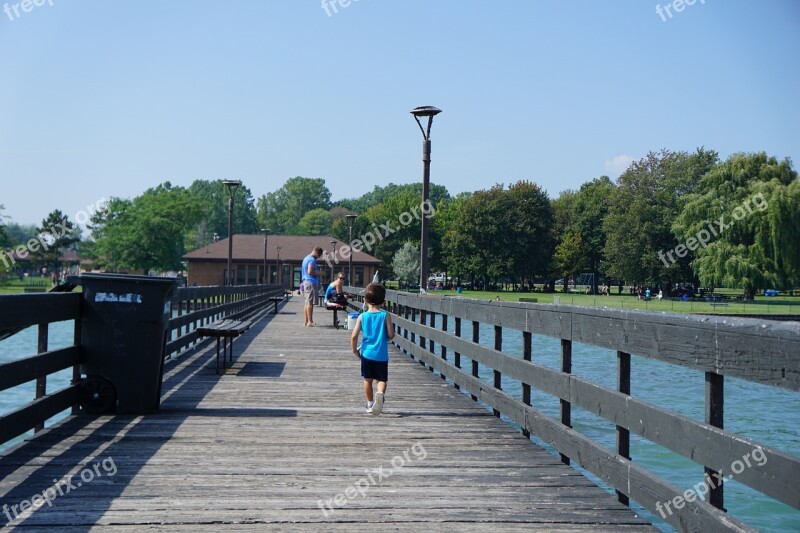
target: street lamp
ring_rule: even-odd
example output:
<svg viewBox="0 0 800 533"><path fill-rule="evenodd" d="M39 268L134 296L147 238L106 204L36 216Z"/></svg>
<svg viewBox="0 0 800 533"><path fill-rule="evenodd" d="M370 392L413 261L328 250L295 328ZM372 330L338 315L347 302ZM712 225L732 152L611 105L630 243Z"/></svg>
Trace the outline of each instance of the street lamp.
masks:
<svg viewBox="0 0 800 533"><path fill-rule="evenodd" d="M233 243L232 226L232 220L234 200L235 190L242 184L241 180L223 180L222 182L228 189L229 194L228 213L228 250L227 265L228 285L234 285L234 279L231 271L232 267L232 247Z"/></svg>
<svg viewBox="0 0 800 533"><path fill-rule="evenodd" d="M333 255L333 259L331 263L331 280L332 282L334 278L334 274L335 268L333 265L337 264L336 263L336 247L337 241L335 240L331 240L332 249Z"/></svg>
<svg viewBox="0 0 800 533"><path fill-rule="evenodd" d="M265 284L267 283L267 249L268 235L270 231L269 228L262 228L261 230L264 234L264 259L263 266L262 283Z"/></svg>
<svg viewBox="0 0 800 533"><path fill-rule="evenodd" d="M278 271L278 284L282 286L283 286L282 277L282 266L280 260L280 256L281 246L276 246L277 256L276 260Z"/></svg>
<svg viewBox="0 0 800 533"><path fill-rule="evenodd" d="M423 206L427 209L429 200L431 148L430 133L433 117L442 111L434 106L423 106L415 108L411 111L423 135L423 189L422 194ZM429 224L429 220L427 216L423 216L421 220L421 246L420 269L420 286L421 290L427 289L428 266L428 252L429 244L428 240ZM419 117L428 117L427 129L423 127Z"/></svg>
<svg viewBox="0 0 800 533"><path fill-rule="evenodd" d="M356 214L349 214L344 217L348 220L349 230L349 239L348 243L349 247L349 264L348 283L350 286L354 286L353 275L353 251L352 244L353 238L352 233L353 227L353 223L357 216Z"/></svg>

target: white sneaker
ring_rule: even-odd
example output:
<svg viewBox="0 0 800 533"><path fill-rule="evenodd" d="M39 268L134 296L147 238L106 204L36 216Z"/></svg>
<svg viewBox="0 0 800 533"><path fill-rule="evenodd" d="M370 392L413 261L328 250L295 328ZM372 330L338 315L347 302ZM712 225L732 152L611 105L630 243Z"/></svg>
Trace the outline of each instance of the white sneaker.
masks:
<svg viewBox="0 0 800 533"><path fill-rule="evenodd" d="M366 414L373 414L374 402L367 402Z"/></svg>
<svg viewBox="0 0 800 533"><path fill-rule="evenodd" d="M377 416L381 414L385 398L383 392L377 392L375 395L375 400L374 405L372 408L372 414Z"/></svg>

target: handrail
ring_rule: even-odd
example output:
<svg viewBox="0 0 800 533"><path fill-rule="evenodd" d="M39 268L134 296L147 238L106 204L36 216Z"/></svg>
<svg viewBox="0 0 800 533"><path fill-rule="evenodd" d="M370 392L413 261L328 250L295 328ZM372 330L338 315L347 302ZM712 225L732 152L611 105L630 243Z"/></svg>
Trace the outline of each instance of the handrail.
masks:
<svg viewBox="0 0 800 533"><path fill-rule="evenodd" d="M37 355L0 364L0 392L36 379L36 391L33 401L9 413L0 413L0 445L33 429L37 432L43 429L46 420L70 408L73 414L77 414L80 349L80 319L81 295L76 293L47 293L43 294L20 294L0 296L0 309L12 311L0 313L0 331L13 332L32 326L38 326ZM48 338L49 324L74 319L75 325L72 345L52 351L48 351ZM47 376L72 367L72 377L70 385L54 392L47 392Z"/></svg>
<svg viewBox="0 0 800 533"><path fill-rule="evenodd" d="M621 502L627 504L630 497L656 514L662 505L686 493L629 459L629 437L630 431L705 466L707 475L729 475L730 466L757 448L763 457L763 465L736 472L736 480L795 508L800 508L800 487L796 482L800 458L722 429L722 386L724 374L793 391L800 390L800 323L766 323L757 320L625 311L567 306L501 302L429 296L387 291L387 307L394 315L396 346L492 409L517 423L526 435L534 435L556 448L568 464L572 459L616 489ZM706 373L706 422L700 422L630 396L630 354L642 356ZM573 341L618 351L618 390L612 390L571 374ZM709 503L696 499L664 517L678 529L748 528L723 512L722 491L712 484ZM617 451L612 451L571 429L571 407L580 407L613 423L617 429ZM535 333L561 339L562 355L561 371L531 362L531 335ZM530 406L530 388L537 389L560 400L561 420L556 420ZM523 360L502 352L504 327L520 331L523 337ZM478 333L480 323L495 326L495 349L479 344ZM524 396L518 399L501 390L501 376L521 382ZM495 382L491 385L479 377L479 365L492 370ZM460 337L463 320L472 324L472 340ZM461 369L461 358L470 358L471 369ZM347 292L363 297L363 289L346 288ZM448 320L455 320L455 335L448 331ZM441 316L439 328L434 321Z"/></svg>

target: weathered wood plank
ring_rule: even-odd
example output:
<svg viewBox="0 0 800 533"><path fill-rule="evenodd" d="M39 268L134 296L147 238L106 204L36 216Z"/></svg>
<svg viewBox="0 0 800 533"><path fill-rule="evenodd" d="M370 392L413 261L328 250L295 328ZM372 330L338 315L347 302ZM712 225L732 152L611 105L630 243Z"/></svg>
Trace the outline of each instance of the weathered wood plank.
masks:
<svg viewBox="0 0 800 533"><path fill-rule="evenodd" d="M31 381L41 376L45 376L68 368L78 363L80 351L78 346L70 346L2 364L0 364L0 391Z"/></svg>

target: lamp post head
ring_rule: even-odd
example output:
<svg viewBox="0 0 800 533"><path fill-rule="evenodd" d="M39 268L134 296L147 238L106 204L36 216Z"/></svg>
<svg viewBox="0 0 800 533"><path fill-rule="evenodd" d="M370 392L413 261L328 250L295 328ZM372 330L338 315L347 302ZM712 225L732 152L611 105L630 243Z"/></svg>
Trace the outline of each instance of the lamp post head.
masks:
<svg viewBox="0 0 800 533"><path fill-rule="evenodd" d="M242 182L241 180L233 180L227 179L229 180L222 180L222 183L228 188L229 192L229 193L232 197L238 187L241 186Z"/></svg>
<svg viewBox="0 0 800 533"><path fill-rule="evenodd" d="M416 117L432 117L442 112L441 110L433 106L421 106L415 108L410 111Z"/></svg>
<svg viewBox="0 0 800 533"><path fill-rule="evenodd" d="M411 110L411 112L419 126L425 141L429 141L430 137L430 133L433 117L441 113L441 110L433 106L421 106ZM421 124L420 119L425 117L429 118L428 119L427 129L423 127L422 122Z"/></svg>
<svg viewBox="0 0 800 533"><path fill-rule="evenodd" d="M261 231L266 236L270 233L270 229L268 228L261 228L260 232Z"/></svg>

